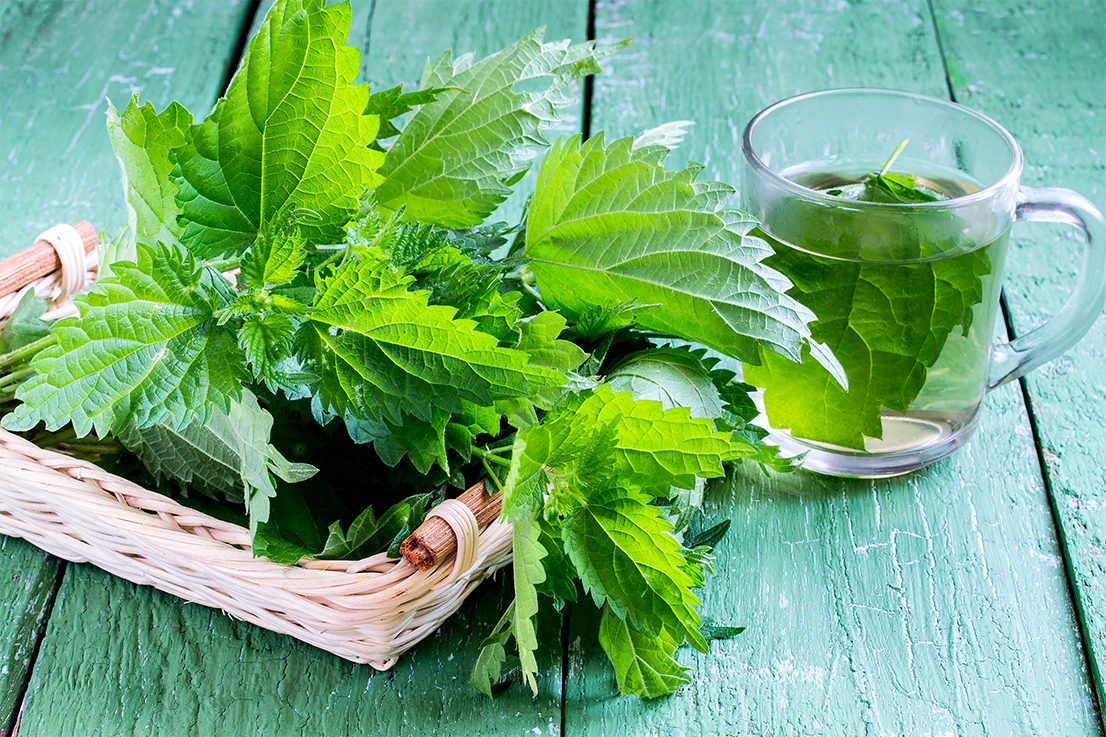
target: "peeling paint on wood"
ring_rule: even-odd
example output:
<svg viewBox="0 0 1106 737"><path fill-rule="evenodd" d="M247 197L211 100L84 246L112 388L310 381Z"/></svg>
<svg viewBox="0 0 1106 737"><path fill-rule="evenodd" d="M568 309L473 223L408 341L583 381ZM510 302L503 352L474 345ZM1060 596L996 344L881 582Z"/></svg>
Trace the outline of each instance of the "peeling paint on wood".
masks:
<svg viewBox="0 0 1106 737"><path fill-rule="evenodd" d="M946 58L956 73L952 81L957 100L989 115L1009 130L1025 150L1026 167L1023 183L1030 186L1061 186L1075 189L1106 209L1106 2L1020 2L1003 9L986 3L937 1L935 6ZM1025 378L1055 507L1061 526L1102 704L1106 699L1106 366L1106 320L1100 318L1083 341L1064 356ZM1032 224L1013 227L1004 288L1015 332L1025 335L1057 311L1074 286L1081 248L1070 228Z"/></svg>
<svg viewBox="0 0 1106 737"><path fill-rule="evenodd" d="M86 219L111 233L126 220L118 167L104 129L105 95L121 108L136 91L162 108L176 95L195 110L208 106L217 94L244 3L224 2L198 13L191 3L168 2L136 3L88 1L79 2L6 2L0 9L0 184L0 258L29 246L39 232L57 223ZM5 727L27 675L26 670L34 645L46 624L42 613L55 585L59 562L20 540L0 538L0 607L5 614L0 625L0 642L4 643L5 659L0 667L0 726Z"/></svg>

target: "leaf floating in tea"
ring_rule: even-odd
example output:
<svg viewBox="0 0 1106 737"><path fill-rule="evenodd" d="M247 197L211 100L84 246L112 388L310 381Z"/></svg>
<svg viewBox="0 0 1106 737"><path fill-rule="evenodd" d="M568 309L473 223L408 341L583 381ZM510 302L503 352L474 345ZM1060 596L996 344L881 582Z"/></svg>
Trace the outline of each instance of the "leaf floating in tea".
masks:
<svg viewBox="0 0 1106 737"><path fill-rule="evenodd" d="M773 428L788 428L795 437L864 451L866 438L883 439L882 410L907 411L916 400L956 328L969 335L975 306L985 298L984 279L992 270L991 252L1001 253L1005 235L979 248L965 237L966 222L953 211L886 213L834 208L811 214L800 201L790 201L765 219L782 241L767 237L775 252L764 263L787 276L794 286L786 293L818 315L811 327L811 341L827 345L846 370L849 390L843 390L805 349L799 365L762 350L763 366L745 365L745 380L765 388L764 403ZM918 187L914 175L887 172L908 141L901 142L880 172L867 175L858 200L894 204L933 202L942 199ZM802 251L782 243L802 244Z"/></svg>
<svg viewBox="0 0 1106 737"><path fill-rule="evenodd" d="M870 174L865 178L864 189L859 199L863 201L893 204L907 204L939 201L939 197L918 187L915 178L912 174L894 173L888 171L893 163L909 143L909 139L903 139L879 172Z"/></svg>

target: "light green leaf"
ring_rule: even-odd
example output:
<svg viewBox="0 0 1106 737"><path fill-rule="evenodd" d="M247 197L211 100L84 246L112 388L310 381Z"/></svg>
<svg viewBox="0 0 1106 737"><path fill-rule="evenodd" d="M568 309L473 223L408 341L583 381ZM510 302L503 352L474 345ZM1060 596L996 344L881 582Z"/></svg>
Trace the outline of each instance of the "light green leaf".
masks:
<svg viewBox="0 0 1106 737"><path fill-rule="evenodd" d="M450 90L442 88L421 89L413 92L403 93L401 84L396 86L370 95L366 108L364 113L378 116L380 123L380 129L376 140L386 139L396 136L401 132L391 121L410 112L412 108L432 102L442 93Z"/></svg>
<svg viewBox="0 0 1106 737"><path fill-rule="evenodd" d="M108 243L100 257L100 279L110 276L112 265L117 261L134 261L136 257L135 245L139 240L150 244L159 241L176 242L182 230L176 219L180 209L175 201L179 186L169 175L174 165L170 151L184 143L192 121L192 115L175 101L158 115L150 102L140 107L135 93L122 114L108 100L107 127L112 146L121 168L124 196L128 213L128 222L120 233Z"/></svg>
<svg viewBox="0 0 1106 737"><path fill-rule="evenodd" d="M678 148L686 136L688 128L694 125L694 121L671 121L648 130L639 135L634 139L633 148L644 152L653 147L660 147L661 150L655 152L662 161L668 152Z"/></svg>
<svg viewBox="0 0 1106 737"><path fill-rule="evenodd" d="M306 259L306 243L298 223L294 219L283 223L275 224L270 231L261 233L247 251L242 260L241 273L243 285L249 288L258 290L286 285L294 279Z"/></svg>
<svg viewBox="0 0 1106 737"><path fill-rule="evenodd" d="M765 346L797 361L814 314L784 293L791 283L762 262L772 251L763 241L748 234L757 222L749 215L724 206L734 191L723 183L695 180L702 166L695 164L679 172L665 172L658 162L657 147L634 150L632 138L618 140L606 148L601 133L581 145L578 137L554 144L543 161L528 213L525 251L545 301L572 320L585 313L598 295L615 302L639 301L657 306L635 316L639 326L696 342L745 361L759 361L758 346Z"/></svg>
<svg viewBox="0 0 1106 737"><path fill-rule="evenodd" d="M406 206L406 219L452 227L467 227L480 224L510 193L510 184L526 171L529 161L548 145L540 133L558 122L558 109L573 102L565 87L573 80L600 71L597 61L621 49L626 42L595 49L591 40L571 47L568 41L543 43L544 29L535 30L501 52L474 63L471 53L452 60L448 51L426 66L420 86L423 90L452 88L414 112L391 148L380 171L386 181L376 190L379 203L392 211ZM549 80L545 86L534 91L532 80Z"/></svg>
<svg viewBox="0 0 1106 737"><path fill-rule="evenodd" d="M608 603L614 614L641 629L657 634L666 631L678 642L688 641L701 651L706 652L706 643L698 630L700 619L694 607L700 603L692 591L697 579L687 571L688 565L683 550L671 533L671 525L660 516L660 510L649 503L649 496L639 491L611 487L588 496L587 503L565 522L562 533L566 552L578 572L586 590L591 594L597 606Z"/></svg>
<svg viewBox="0 0 1106 737"><path fill-rule="evenodd" d="M506 657L506 645L513 633L515 603L513 600L492 631L481 644L469 684L487 696L492 697L492 688L500 679L501 670Z"/></svg>
<svg viewBox="0 0 1106 737"><path fill-rule="evenodd" d="M536 697L538 691L535 675L538 669L535 655L538 646L536 619L539 607L537 586L545 582L546 576L542 561L547 552L539 541L539 528L536 520L524 516L516 519L513 524L513 574L515 598L513 623L512 627L516 640L524 679Z"/></svg>
<svg viewBox="0 0 1106 737"><path fill-rule="evenodd" d="M249 377L232 328L218 325L214 314L234 297L228 281L208 267L200 267L180 245L160 243L152 247L139 243L137 265L117 262L114 276L98 283L93 291L76 299L81 316L58 321L52 329L59 342L36 356L32 365L38 373L21 386L17 396L24 402L3 421L6 428L26 430L43 421L51 431L71 421L79 436L87 435L94 428L101 437L132 422L139 428L160 424L179 429L193 422L204 424L216 409L228 412L241 395L241 382Z"/></svg>
<svg viewBox="0 0 1106 737"><path fill-rule="evenodd" d="M15 309L9 317L0 334L0 353L8 353L23 347L48 335L50 331L50 324L41 319L47 308L47 301L36 296L33 289L29 289L23 296Z"/></svg>
<svg viewBox="0 0 1106 737"><path fill-rule="evenodd" d="M615 615L610 606L603 606L599 636L599 641L614 667L619 689L622 695L636 695L642 698L655 698L672 693L690 682L689 675L692 671L678 663L673 657L679 644L664 632L656 635L635 627L625 620Z"/></svg>
<svg viewBox="0 0 1106 737"><path fill-rule="evenodd" d="M630 392L635 399L659 401L664 409L675 407L685 407L689 409L691 416L714 420L723 416L724 408L720 393L711 376L710 370L703 362L701 352L697 354L687 349L659 347L631 354L621 361L608 372L608 382L613 390Z"/></svg>
<svg viewBox="0 0 1106 737"><path fill-rule="evenodd" d="M805 348L798 364L766 353L761 366L746 366L744 376L748 382L765 388L764 403L773 427L789 429L795 436L863 451L865 437L882 437L881 409L886 408L905 413L923 388L929 368L935 365L951 334L959 327L966 336L971 325L973 307L984 298L983 278L992 268L985 250L975 250L950 258L908 263L871 263L823 257L782 247L770 262L796 282L790 293L816 311L819 320L813 325L815 339L826 344L843 365L848 377L848 390L842 389Z"/></svg>
<svg viewBox="0 0 1106 737"><path fill-rule="evenodd" d="M464 412L464 401L487 407L499 398L525 396L564 379L540 366L529 366L524 352L499 347L497 339L476 329L472 321L454 319L454 308L427 304L427 292L411 293L404 289L411 279L398 276L385 261L368 257L360 263L350 261L335 274L319 281L316 302L296 343L304 360L313 362L320 380L319 395L324 409L342 416L349 412L373 421L405 422L405 414L430 422L433 409L453 413Z"/></svg>
<svg viewBox="0 0 1106 737"><path fill-rule="evenodd" d="M191 128L187 142L176 151L180 189L177 199L185 226L181 239L202 258L241 254L266 227L292 206L313 212L312 219L304 224L305 236L312 242L340 242L343 227L357 208L360 195L381 181L374 171L383 161L383 154L368 147L377 131L378 118L363 115L369 95L366 86L352 84L358 72L359 50L344 45L350 29L350 6L346 3L324 6L326 0L281 0L272 7L250 44L225 97L204 122Z"/></svg>
<svg viewBox="0 0 1106 737"><path fill-rule="evenodd" d="M255 525L251 538L251 549L254 557L264 557L276 563L283 565L294 565L303 558L311 556L313 551L303 545L289 540L283 535L277 526L266 522Z"/></svg>

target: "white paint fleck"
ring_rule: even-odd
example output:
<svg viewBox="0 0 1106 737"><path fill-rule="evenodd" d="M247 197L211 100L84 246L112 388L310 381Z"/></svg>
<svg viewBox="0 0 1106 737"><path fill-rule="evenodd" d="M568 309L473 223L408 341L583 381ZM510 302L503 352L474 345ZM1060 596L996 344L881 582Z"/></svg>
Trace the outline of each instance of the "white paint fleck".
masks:
<svg viewBox="0 0 1106 737"><path fill-rule="evenodd" d="M781 608L785 608L789 605L789 601L785 593L781 592L780 596L779 605Z"/></svg>

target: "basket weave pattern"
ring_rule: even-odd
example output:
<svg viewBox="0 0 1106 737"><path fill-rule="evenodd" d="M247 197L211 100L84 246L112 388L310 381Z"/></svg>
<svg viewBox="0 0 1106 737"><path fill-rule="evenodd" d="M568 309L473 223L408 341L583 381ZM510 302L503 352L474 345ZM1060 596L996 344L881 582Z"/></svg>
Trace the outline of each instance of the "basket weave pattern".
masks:
<svg viewBox="0 0 1106 737"><path fill-rule="evenodd" d="M457 537L457 551L437 566L423 572L403 559L390 559L383 553L358 561L304 561L290 567L252 556L248 529L210 517L65 453L45 450L12 433L0 429L0 533L22 538L46 551L71 561L88 562L137 584L148 585L274 631L284 633L350 660L384 670L392 666L403 652L435 631L479 583L511 560L512 527L496 520L480 531L472 510L454 499L440 503L429 515L443 518Z"/></svg>

